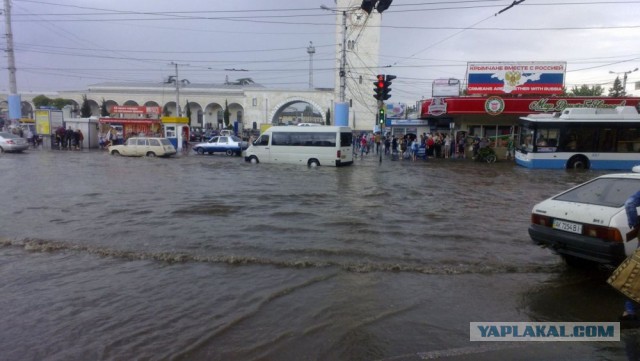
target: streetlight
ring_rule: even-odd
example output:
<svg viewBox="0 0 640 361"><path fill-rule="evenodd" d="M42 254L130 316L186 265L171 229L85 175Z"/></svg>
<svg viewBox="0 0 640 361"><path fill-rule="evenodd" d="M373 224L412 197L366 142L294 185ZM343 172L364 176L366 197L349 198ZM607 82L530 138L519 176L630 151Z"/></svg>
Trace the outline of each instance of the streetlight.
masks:
<svg viewBox="0 0 640 361"><path fill-rule="evenodd" d="M313 89L313 54L315 54L315 47L314 47L312 42L310 41L309 47L307 47L307 53L308 53L310 57L309 70L309 89Z"/></svg>
<svg viewBox="0 0 640 361"><path fill-rule="evenodd" d="M626 96L626 85L628 73L629 74L639 70L639 68L635 68L635 69L623 72L617 72L609 71L610 74L624 74L623 77L623 96Z"/></svg>

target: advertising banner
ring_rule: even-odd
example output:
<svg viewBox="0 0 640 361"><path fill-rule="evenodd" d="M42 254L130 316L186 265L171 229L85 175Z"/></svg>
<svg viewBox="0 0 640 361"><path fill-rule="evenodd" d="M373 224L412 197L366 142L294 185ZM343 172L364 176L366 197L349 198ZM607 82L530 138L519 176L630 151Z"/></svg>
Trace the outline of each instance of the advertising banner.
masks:
<svg viewBox="0 0 640 361"><path fill-rule="evenodd" d="M406 104L400 103L390 103L386 104L386 118L389 119L401 119L406 117Z"/></svg>
<svg viewBox="0 0 640 361"><path fill-rule="evenodd" d="M460 81L457 79L450 78L452 79L437 79L433 81L432 86L432 97L454 97L460 95Z"/></svg>
<svg viewBox="0 0 640 361"><path fill-rule="evenodd" d="M131 114L161 114L161 107L155 106L113 106L110 113Z"/></svg>
<svg viewBox="0 0 640 361"><path fill-rule="evenodd" d="M511 94L562 94L566 69L566 62L496 62L494 63L468 63L467 73L468 77L468 94L486 94L490 95Z"/></svg>

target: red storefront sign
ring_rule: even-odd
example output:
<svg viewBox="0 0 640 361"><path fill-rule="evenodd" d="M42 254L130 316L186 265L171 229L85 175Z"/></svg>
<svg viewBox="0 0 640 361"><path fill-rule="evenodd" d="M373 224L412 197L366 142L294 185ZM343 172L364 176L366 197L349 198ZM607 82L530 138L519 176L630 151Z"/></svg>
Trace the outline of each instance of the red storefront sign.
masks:
<svg viewBox="0 0 640 361"><path fill-rule="evenodd" d="M640 98L609 98L601 97L587 98L565 97L535 98L531 97L525 98L504 98L493 96L491 97L466 97L444 98L446 115L466 114L489 115L509 114L516 115L527 115L532 113L555 112L560 112L566 108L576 107L589 108L613 108L617 106L633 106L637 107L640 102ZM445 114L435 114L429 111L432 100L427 100L422 103L421 108L421 118L427 118Z"/></svg>
<svg viewBox="0 0 640 361"><path fill-rule="evenodd" d="M111 107L111 113L128 114L161 114L161 108L157 106L116 106Z"/></svg>

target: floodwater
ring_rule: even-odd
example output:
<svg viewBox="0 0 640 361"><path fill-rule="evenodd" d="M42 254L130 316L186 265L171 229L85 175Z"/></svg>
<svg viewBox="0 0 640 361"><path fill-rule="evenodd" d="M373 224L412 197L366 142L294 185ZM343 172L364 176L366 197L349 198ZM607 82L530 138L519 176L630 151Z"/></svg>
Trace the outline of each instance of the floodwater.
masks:
<svg viewBox="0 0 640 361"><path fill-rule="evenodd" d="M0 214L0 360L425 360L632 359L639 334L624 329L622 342L483 343L469 341L469 322L512 321L616 321L624 299L606 284L602 274L569 269L551 252L532 244L527 232L532 204L602 173L528 170L506 161L486 165L465 160L392 161L371 156L345 168L250 164L237 157L187 154L168 159L112 157L101 151L30 151L23 154L0 154L0 182L3 188Z"/></svg>

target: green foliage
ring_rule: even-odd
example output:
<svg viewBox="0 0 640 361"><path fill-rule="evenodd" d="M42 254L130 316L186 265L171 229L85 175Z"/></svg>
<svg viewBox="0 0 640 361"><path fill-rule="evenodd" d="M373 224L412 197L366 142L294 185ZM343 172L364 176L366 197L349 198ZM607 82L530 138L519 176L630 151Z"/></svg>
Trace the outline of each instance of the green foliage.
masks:
<svg viewBox="0 0 640 361"><path fill-rule="evenodd" d="M579 87L578 86L574 86L569 94L569 95L574 96L600 96L604 93L604 89L600 85L596 85L589 87L588 85L584 84Z"/></svg>
<svg viewBox="0 0 640 361"><path fill-rule="evenodd" d="M37 108L49 106L51 106L51 104L52 100L44 95L39 95L33 98L33 100L34 106Z"/></svg>
<svg viewBox="0 0 640 361"><path fill-rule="evenodd" d="M226 128L230 127L230 112L228 108L228 102L229 101L225 100L225 106L223 116L224 123Z"/></svg>
<svg viewBox="0 0 640 361"><path fill-rule="evenodd" d="M102 97L101 108L101 115L102 117L106 117L110 116L110 115L109 111L107 107L107 103L105 99L103 98Z"/></svg>
<svg viewBox="0 0 640 361"><path fill-rule="evenodd" d="M74 103L72 100L60 98L56 98L51 101L51 105L57 108L58 109L62 109L67 105L73 105Z"/></svg>
<svg viewBox="0 0 640 361"><path fill-rule="evenodd" d="M190 107L189 101L187 100L185 108L186 116L189 120L190 122L192 114Z"/></svg>
<svg viewBox="0 0 640 361"><path fill-rule="evenodd" d="M331 116L331 112L330 108L328 108L326 114L326 125L330 125L331 124L330 122Z"/></svg>
<svg viewBox="0 0 640 361"><path fill-rule="evenodd" d="M81 117L83 118L87 118L91 117L92 113L90 104L87 98L86 94L82 96L82 103L80 111L81 113Z"/></svg>
<svg viewBox="0 0 640 361"><path fill-rule="evenodd" d="M609 97L615 97L613 98L621 97L625 96L625 90L619 78L620 77L616 77L612 88L609 88Z"/></svg>

